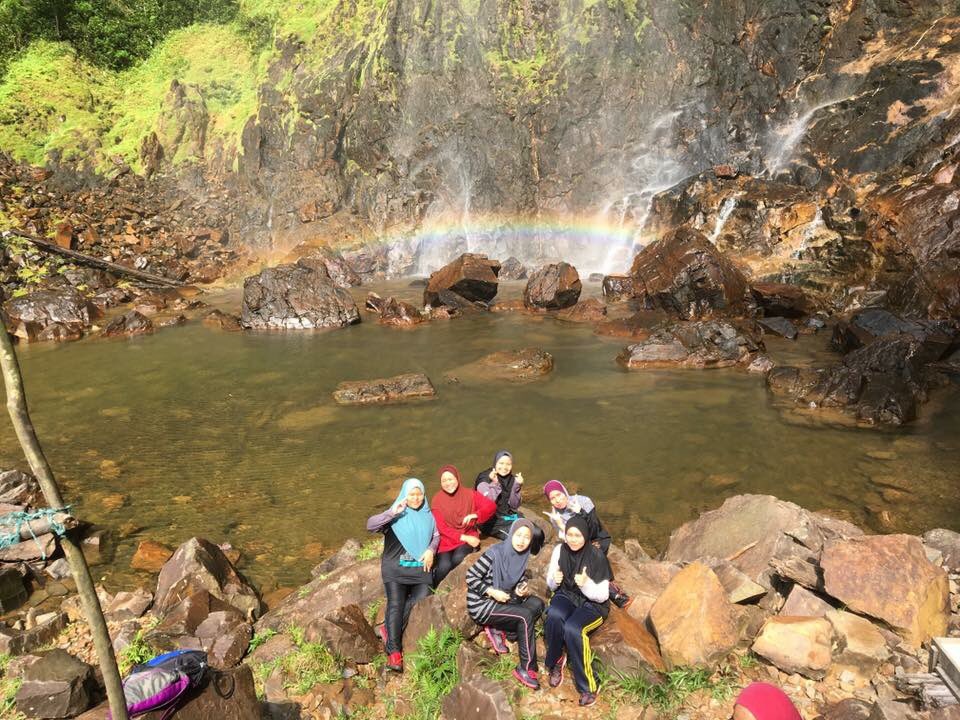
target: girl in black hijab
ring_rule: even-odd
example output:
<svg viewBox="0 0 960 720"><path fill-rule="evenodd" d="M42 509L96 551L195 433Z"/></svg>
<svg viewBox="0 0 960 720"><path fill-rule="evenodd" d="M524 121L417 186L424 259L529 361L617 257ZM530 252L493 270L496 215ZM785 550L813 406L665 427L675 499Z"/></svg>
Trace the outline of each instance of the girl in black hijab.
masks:
<svg viewBox="0 0 960 720"><path fill-rule="evenodd" d="M480 528L485 535L502 540L506 538L513 522L523 515L519 513L523 477L521 473L513 474L513 458L511 453L506 450L501 450L496 453L493 466L479 473L475 480L475 489L488 499L496 503L496 515Z"/></svg>
<svg viewBox="0 0 960 720"><path fill-rule="evenodd" d="M547 582L550 589L555 591L548 610L544 633L546 648L545 664L549 673L549 685L556 688L562 682L564 665L569 661L573 674L576 687L580 694L579 705L584 706L594 705L599 688L592 664L593 659L588 635L602 624L609 612L609 582L612 576L610 566L602 551L588 541L589 533L588 524L583 517L576 515L567 520L563 543L555 547L547 572Z"/></svg>

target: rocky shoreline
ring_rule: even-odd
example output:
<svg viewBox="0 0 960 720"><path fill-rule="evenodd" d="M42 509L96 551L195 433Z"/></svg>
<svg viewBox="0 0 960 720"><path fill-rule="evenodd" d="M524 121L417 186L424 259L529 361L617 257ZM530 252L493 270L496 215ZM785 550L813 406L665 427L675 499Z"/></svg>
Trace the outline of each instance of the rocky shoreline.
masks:
<svg viewBox="0 0 960 720"><path fill-rule="evenodd" d="M806 718L947 719L955 710L926 707L909 678L926 670L931 637L960 636L960 533L938 528L921 535L868 535L851 523L765 495L738 495L673 531L663 552L652 558L635 539L611 547L610 558L618 583L635 599L625 612L615 608L591 643L607 678L600 705L620 717L727 718L735 689L757 678L783 686ZM499 665L466 612L465 572L475 554L414 610L404 640L409 654L429 653L441 636L459 679L428 713L415 699L416 669L399 678L384 669L382 647L373 627L383 614L378 545L351 540L312 570L313 579L300 588L263 596L234 567L239 555L228 546L193 537L174 551L143 542L135 563L159 571L155 588L100 594L116 649L125 667L172 647L204 649L213 666L231 677L238 691L226 700L209 689L177 714L186 718L375 718L439 716L452 719L473 716L475 706L490 718L596 716L579 710L572 689L521 693ZM23 541L2 557L3 617L0 653L10 655L1 681L11 706L31 717L74 717L100 699L89 634L52 535L45 556L37 553L43 542ZM3 477L2 501L28 508L38 501L31 476L8 471ZM545 598L546 551L532 561L533 587ZM81 717L104 718L105 703ZM90 553L98 542L95 534L83 542ZM526 515L540 524L537 509L525 508ZM680 677L697 681L685 690Z"/></svg>

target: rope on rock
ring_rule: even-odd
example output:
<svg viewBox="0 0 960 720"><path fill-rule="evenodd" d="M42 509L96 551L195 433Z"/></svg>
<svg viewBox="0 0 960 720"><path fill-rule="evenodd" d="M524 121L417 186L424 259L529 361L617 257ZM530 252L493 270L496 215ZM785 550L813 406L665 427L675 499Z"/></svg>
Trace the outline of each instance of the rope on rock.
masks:
<svg viewBox="0 0 960 720"><path fill-rule="evenodd" d="M5 549L19 543L24 539L23 530L25 529L36 544L41 553L41 559L45 561L47 556L43 546L35 533L31 523L38 520L45 520L48 526L45 532L50 532L62 537L67 531L67 526L60 520L55 519L57 515L62 515L69 512L70 506L62 508L45 508L30 512L19 511L0 516L0 549Z"/></svg>

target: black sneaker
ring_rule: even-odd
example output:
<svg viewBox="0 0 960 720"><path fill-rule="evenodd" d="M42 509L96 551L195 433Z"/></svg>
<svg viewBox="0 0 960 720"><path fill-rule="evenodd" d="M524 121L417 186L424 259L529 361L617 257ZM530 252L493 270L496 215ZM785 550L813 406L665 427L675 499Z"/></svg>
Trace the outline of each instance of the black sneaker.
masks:
<svg viewBox="0 0 960 720"><path fill-rule="evenodd" d="M522 685L533 690L539 690L540 688L539 682L535 672L528 672L519 668L515 668L513 671L514 678Z"/></svg>
<svg viewBox="0 0 960 720"><path fill-rule="evenodd" d="M579 706L584 707L592 706L596 702L597 698L597 693L585 692L580 695L579 702Z"/></svg>
<svg viewBox="0 0 960 720"><path fill-rule="evenodd" d="M609 586L610 588L610 593L609 598L619 609L626 610L632 602L633 599L628 595L616 584L611 582Z"/></svg>
<svg viewBox="0 0 960 720"><path fill-rule="evenodd" d="M563 677L563 672L566 661L565 653L553 668L549 672L549 676L548 683L551 688L556 688L562 683Z"/></svg>

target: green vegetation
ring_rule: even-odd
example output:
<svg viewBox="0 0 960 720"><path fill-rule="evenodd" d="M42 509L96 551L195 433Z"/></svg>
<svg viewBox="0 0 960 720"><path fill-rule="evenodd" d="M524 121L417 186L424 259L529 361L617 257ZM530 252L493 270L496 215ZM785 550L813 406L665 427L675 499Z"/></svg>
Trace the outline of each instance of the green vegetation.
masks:
<svg viewBox="0 0 960 720"><path fill-rule="evenodd" d="M291 689L297 694L305 693L318 683L331 683L341 679L343 663L341 659L336 656L321 642L306 642L303 628L295 627L288 628L288 632L295 646L294 650L267 663L256 664L252 667L259 698L263 696L263 687L266 680L275 670L280 669L285 687Z"/></svg>
<svg viewBox="0 0 960 720"><path fill-rule="evenodd" d="M210 22L222 23L230 21L237 12L236 0L206 0L200 3L181 0L91 0L0 0L0 75L11 58L36 41L67 42L87 61L102 67L117 70L129 67L148 56L155 46L172 31L195 23Z"/></svg>
<svg viewBox="0 0 960 720"><path fill-rule="evenodd" d="M266 630L257 632L253 637L250 642L248 650L248 653L252 653L271 638L277 635L277 631L273 629L268 629Z"/></svg>
<svg viewBox="0 0 960 720"><path fill-rule="evenodd" d="M366 607L366 616L371 625L375 624L378 613L386 598L379 598L371 603Z"/></svg>
<svg viewBox="0 0 960 720"><path fill-rule="evenodd" d="M361 548L357 555L357 561L363 561L382 556L383 546L383 536L366 541Z"/></svg>
<svg viewBox="0 0 960 720"><path fill-rule="evenodd" d="M409 682L414 690L415 704L414 717L418 720L433 720L438 717L442 700L457 684L459 677L456 661L457 650L462 642L462 638L459 632L446 628L438 634L433 628L419 640L416 651L406 657L406 668Z"/></svg>
<svg viewBox="0 0 960 720"><path fill-rule="evenodd" d="M142 635L142 630L138 630L129 644L120 651L117 658L119 668L121 675L125 675L135 666L143 663L158 655L158 650L146 641Z"/></svg>
<svg viewBox="0 0 960 720"><path fill-rule="evenodd" d="M5 654L0 654L0 718L11 720L20 720L26 718L23 714L17 711L15 705L15 696L21 685L21 680L18 678L12 678L7 676L7 670L12 656Z"/></svg>
<svg viewBox="0 0 960 720"><path fill-rule="evenodd" d="M736 687L737 675L731 668L725 666L713 674L707 669L677 668L666 673L662 683L652 682L645 674L618 674L608 679L614 689L615 696L621 700L646 706L651 705L661 712L669 712L680 707L689 696L698 691L706 691L716 700L723 701L731 697Z"/></svg>
<svg viewBox="0 0 960 720"><path fill-rule="evenodd" d="M502 681L511 678L512 672L517 666L516 660L510 655L498 656L494 659L485 657L481 669L481 673L485 676L496 681Z"/></svg>

